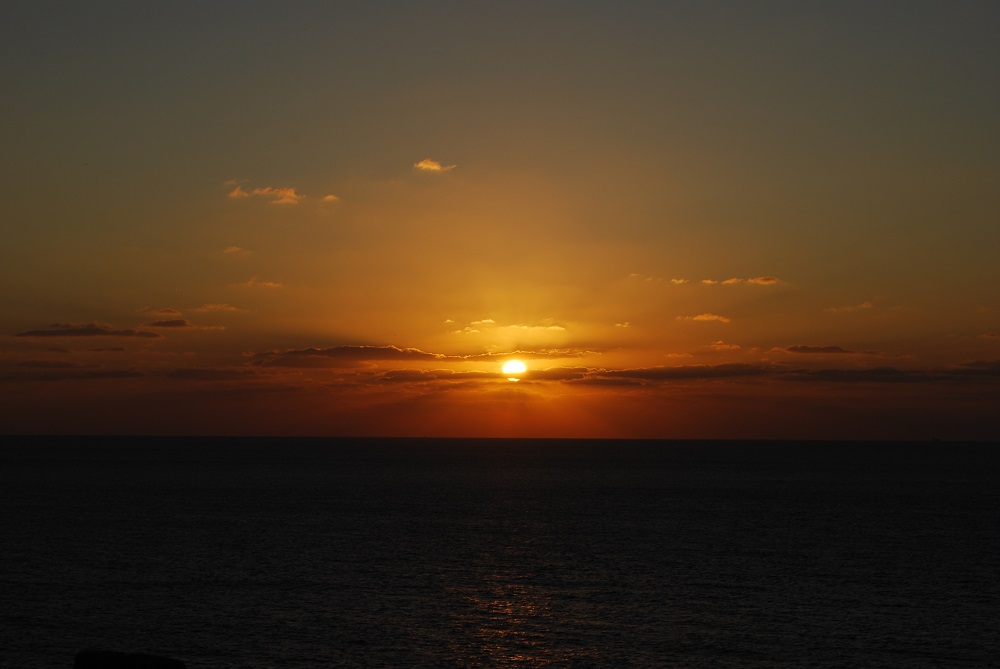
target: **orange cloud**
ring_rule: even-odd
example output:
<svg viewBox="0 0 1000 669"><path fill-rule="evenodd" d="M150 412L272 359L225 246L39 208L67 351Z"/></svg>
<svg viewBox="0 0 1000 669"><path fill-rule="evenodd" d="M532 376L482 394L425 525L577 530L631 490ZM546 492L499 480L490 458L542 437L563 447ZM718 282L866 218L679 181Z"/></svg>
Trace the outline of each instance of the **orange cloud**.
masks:
<svg viewBox="0 0 1000 669"><path fill-rule="evenodd" d="M170 319L146 323L145 327L178 329L201 329L220 330L225 329L224 326L202 326L194 324L185 319Z"/></svg>
<svg viewBox="0 0 1000 669"><path fill-rule="evenodd" d="M252 195L261 196L271 199L271 204L287 204L296 205L304 196L297 194L296 189L292 187L282 187L276 188L268 186L269 187L253 188Z"/></svg>
<svg viewBox="0 0 1000 669"><path fill-rule="evenodd" d="M144 313L161 317L177 317L183 315L180 310L173 308L158 308L144 307L138 310L139 313Z"/></svg>
<svg viewBox="0 0 1000 669"><path fill-rule="evenodd" d="M853 312L874 309L874 304L870 301L866 301L856 305L850 305L839 307L830 307L826 309L826 311L836 313L848 313Z"/></svg>
<svg viewBox="0 0 1000 669"><path fill-rule="evenodd" d="M426 158L416 163L414 163L413 168L418 171L426 173L433 173L437 174L449 171L455 169L457 165L443 165L438 161L428 158Z"/></svg>
<svg viewBox="0 0 1000 669"><path fill-rule="evenodd" d="M712 313L704 313L693 316L678 316L676 320L705 321L716 321L724 323L730 323L732 319L728 317Z"/></svg>
<svg viewBox="0 0 1000 669"><path fill-rule="evenodd" d="M20 337L74 337L107 336L151 338L160 338L157 333L132 329L116 329L112 326L94 323L82 324L65 324L55 323L48 329L26 331L14 335Z"/></svg>
<svg viewBox="0 0 1000 669"><path fill-rule="evenodd" d="M244 190L240 184L234 180L229 180L226 185L236 185L228 194L228 197L234 199L245 199L252 196L265 198L270 200L272 204L286 204L295 205L299 203L305 196L298 194L294 187L273 187L269 186L253 188L250 192Z"/></svg>
<svg viewBox="0 0 1000 669"><path fill-rule="evenodd" d="M250 253L249 251L243 248L236 246L229 246L222 250L222 253L228 255L246 255Z"/></svg>
<svg viewBox="0 0 1000 669"><path fill-rule="evenodd" d="M246 282L247 286L251 288L259 287L268 288L278 288L283 287L283 283L265 280L261 280L257 277L253 277Z"/></svg>
<svg viewBox="0 0 1000 669"><path fill-rule="evenodd" d="M192 310L199 313L220 312L240 312L244 310L229 304L222 304L210 303L194 309Z"/></svg>
<svg viewBox="0 0 1000 669"><path fill-rule="evenodd" d="M855 352L843 348L839 346L820 346L798 345L785 347L784 351L793 353L814 354L846 354Z"/></svg>
<svg viewBox="0 0 1000 669"><path fill-rule="evenodd" d="M337 195L329 194L321 198L321 201L327 203L334 203L342 201Z"/></svg>

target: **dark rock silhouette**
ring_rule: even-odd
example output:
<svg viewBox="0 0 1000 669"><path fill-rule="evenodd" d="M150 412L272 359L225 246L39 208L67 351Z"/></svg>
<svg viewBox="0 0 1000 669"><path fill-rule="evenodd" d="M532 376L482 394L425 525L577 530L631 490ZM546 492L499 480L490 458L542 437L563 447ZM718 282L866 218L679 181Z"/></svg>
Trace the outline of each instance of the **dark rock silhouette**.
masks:
<svg viewBox="0 0 1000 669"><path fill-rule="evenodd" d="M186 669L186 665L181 660L140 653L128 653L113 651L88 649L78 652L74 660L74 669Z"/></svg>

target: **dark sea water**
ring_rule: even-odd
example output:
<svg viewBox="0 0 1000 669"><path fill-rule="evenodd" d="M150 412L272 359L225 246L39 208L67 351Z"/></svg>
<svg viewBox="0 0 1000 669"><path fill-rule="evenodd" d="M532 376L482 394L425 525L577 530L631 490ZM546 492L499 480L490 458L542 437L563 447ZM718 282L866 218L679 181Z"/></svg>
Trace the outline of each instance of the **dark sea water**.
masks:
<svg viewBox="0 0 1000 669"><path fill-rule="evenodd" d="M527 440L4 439L0 446L0 664L21 669L71 667L74 653L88 646L160 654L184 660L190 669L344 667L998 667L1000 655L1000 444L535 441Z"/></svg>

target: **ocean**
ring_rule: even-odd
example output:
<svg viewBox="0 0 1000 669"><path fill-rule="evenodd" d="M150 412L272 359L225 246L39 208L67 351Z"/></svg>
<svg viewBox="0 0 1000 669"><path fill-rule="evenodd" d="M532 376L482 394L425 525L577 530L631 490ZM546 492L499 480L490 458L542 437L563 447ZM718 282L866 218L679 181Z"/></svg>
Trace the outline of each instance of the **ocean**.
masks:
<svg viewBox="0 0 1000 669"><path fill-rule="evenodd" d="M151 438L4 438L0 447L0 665L21 669L72 667L74 653L89 647L163 655L183 660L189 669L356 667L788 668L823 667L1000 667L1000 444L414 439Z"/></svg>

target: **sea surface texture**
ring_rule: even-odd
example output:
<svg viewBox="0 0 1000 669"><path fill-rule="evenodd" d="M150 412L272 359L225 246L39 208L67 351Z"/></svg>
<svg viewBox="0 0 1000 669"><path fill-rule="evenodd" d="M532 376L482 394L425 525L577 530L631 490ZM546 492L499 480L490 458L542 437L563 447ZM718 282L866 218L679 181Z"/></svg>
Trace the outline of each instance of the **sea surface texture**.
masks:
<svg viewBox="0 0 1000 669"><path fill-rule="evenodd" d="M1000 445L990 444L541 441L537 440L41 439L5 438L0 446L0 664L18 669L71 667L74 653L89 646L181 658L190 669L356 667L612 667L617 668L1000 667Z"/></svg>

